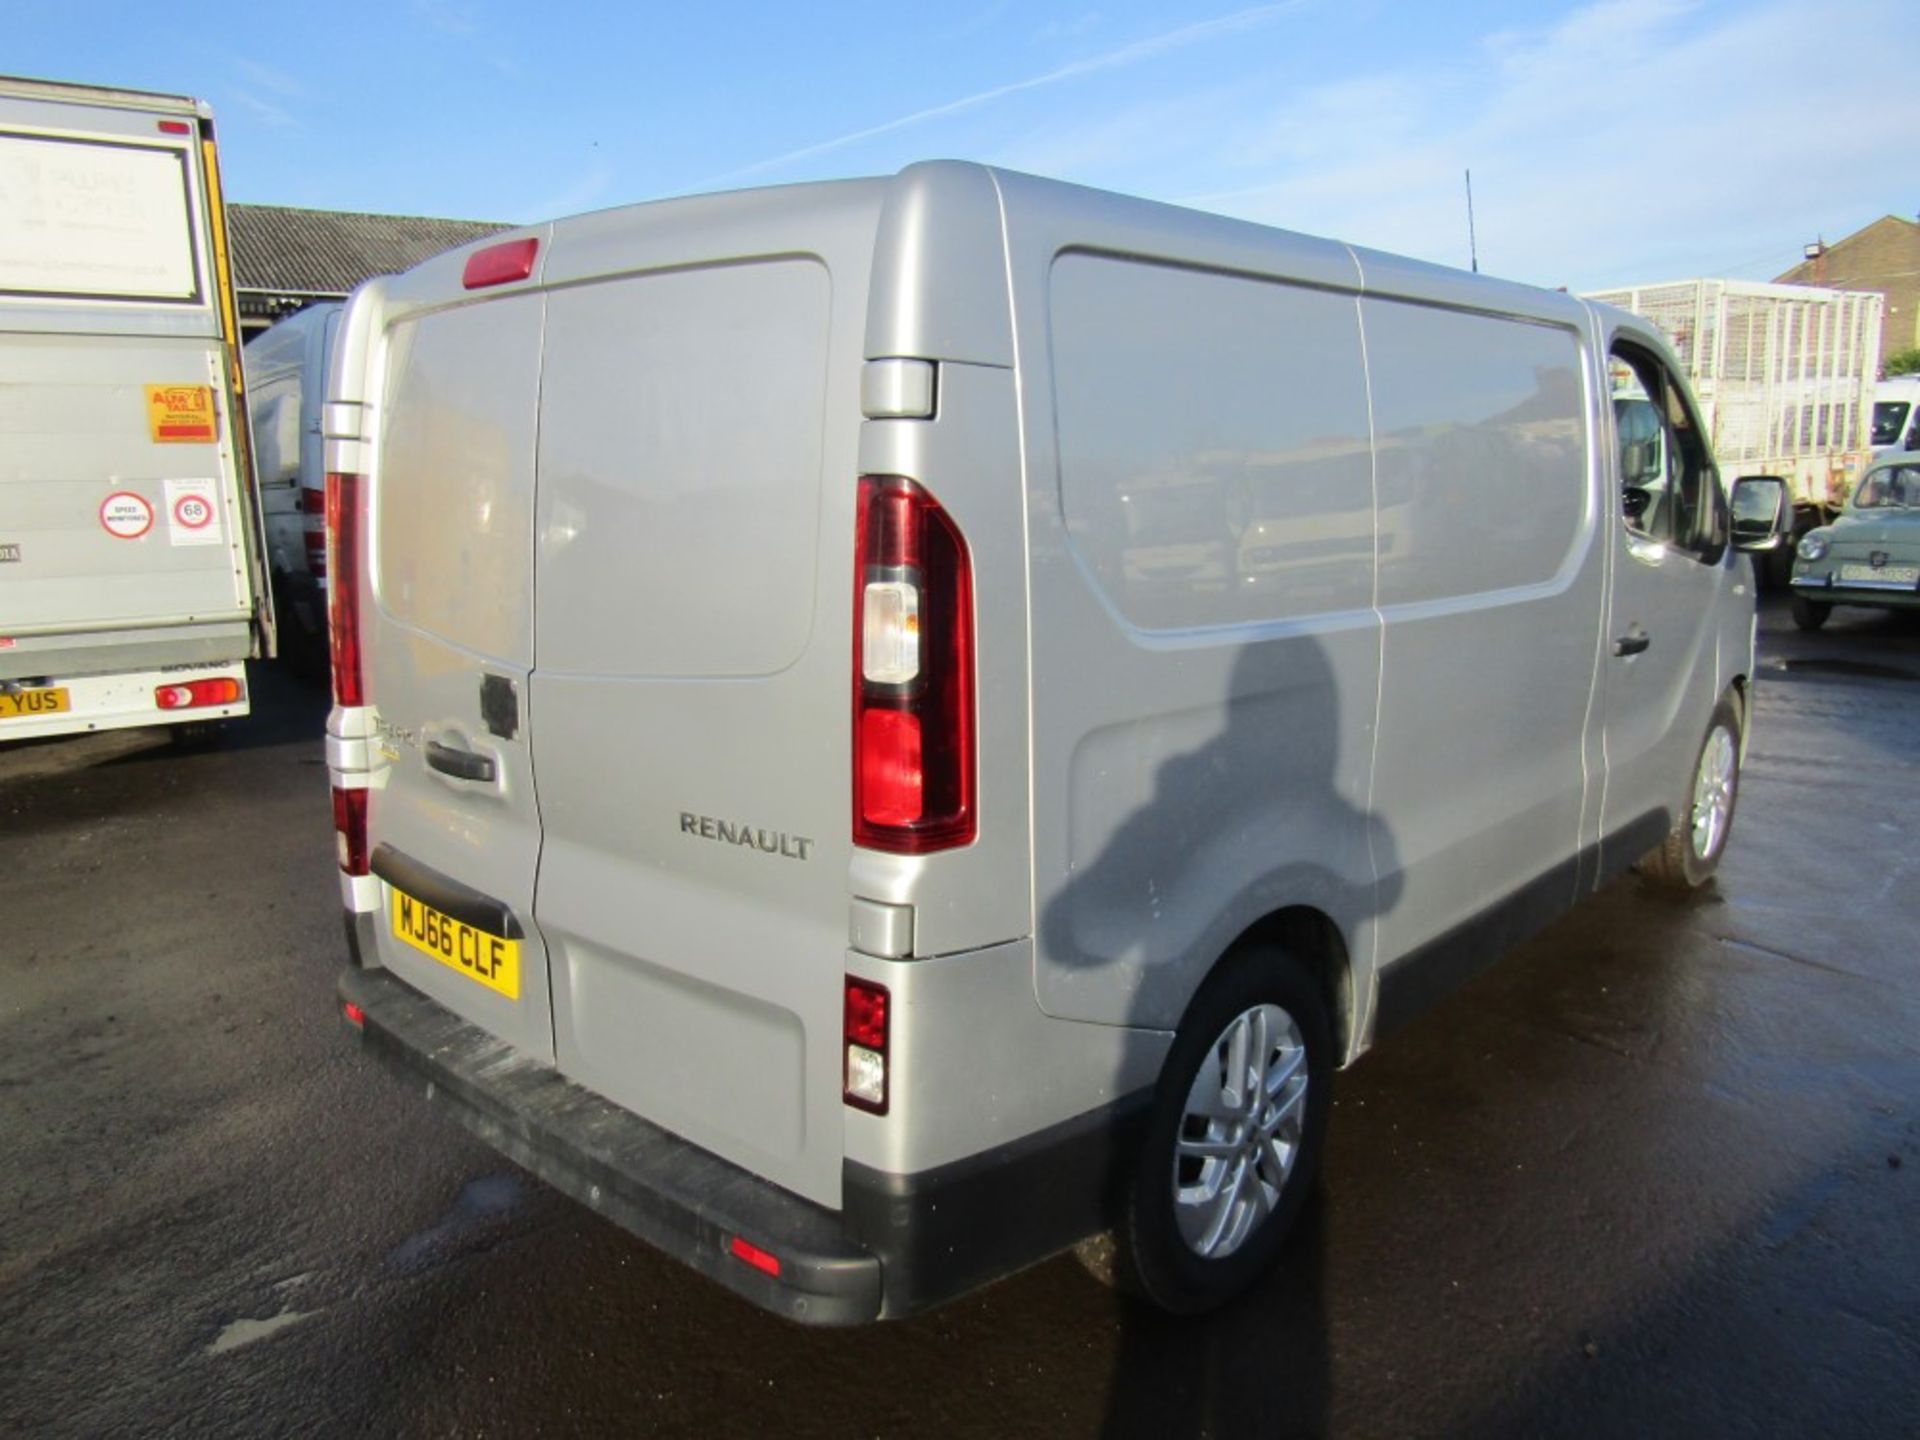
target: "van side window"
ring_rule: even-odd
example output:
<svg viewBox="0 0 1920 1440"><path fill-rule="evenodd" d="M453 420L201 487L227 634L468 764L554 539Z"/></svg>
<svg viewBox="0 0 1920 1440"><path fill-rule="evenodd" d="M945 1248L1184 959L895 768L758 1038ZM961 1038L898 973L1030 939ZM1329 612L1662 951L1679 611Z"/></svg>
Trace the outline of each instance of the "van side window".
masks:
<svg viewBox="0 0 1920 1440"><path fill-rule="evenodd" d="M1654 355L1625 344L1614 347L1610 367L1610 389L1617 441L1616 463L1623 519L1630 533L1689 552L1707 563L1717 563L1725 549L1727 530L1723 495L1702 430L1677 383Z"/></svg>

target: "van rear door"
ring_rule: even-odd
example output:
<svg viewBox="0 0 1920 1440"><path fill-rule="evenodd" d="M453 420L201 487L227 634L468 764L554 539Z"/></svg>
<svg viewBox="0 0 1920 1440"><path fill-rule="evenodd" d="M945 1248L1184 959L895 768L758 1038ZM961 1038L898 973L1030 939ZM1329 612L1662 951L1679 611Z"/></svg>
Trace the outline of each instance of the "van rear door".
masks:
<svg viewBox="0 0 1920 1440"><path fill-rule="evenodd" d="M853 523L867 279L880 189L857 184L714 197L560 222L547 263L548 321L540 431L534 740L544 834L536 917L551 949L558 1069L619 1104L811 1200L837 1206L844 1149L840 1065L850 843L849 729Z"/></svg>
<svg viewBox="0 0 1920 1440"><path fill-rule="evenodd" d="M534 439L544 299L537 293L507 293L473 300L460 289L458 260L433 262L390 283L383 336L384 384L370 399L383 417L367 503L369 586L361 633L375 757L367 810L373 872L382 880L378 962L415 987L534 1058L551 1060L553 1049L546 955L531 915L540 833L525 703L532 662Z"/></svg>

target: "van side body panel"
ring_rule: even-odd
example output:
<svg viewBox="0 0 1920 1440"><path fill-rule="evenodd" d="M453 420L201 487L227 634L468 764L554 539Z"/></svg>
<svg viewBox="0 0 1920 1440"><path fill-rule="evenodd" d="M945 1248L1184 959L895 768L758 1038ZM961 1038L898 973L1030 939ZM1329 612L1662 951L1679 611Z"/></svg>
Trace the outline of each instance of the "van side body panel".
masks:
<svg viewBox="0 0 1920 1440"><path fill-rule="evenodd" d="M1032 704L1037 995L1050 1015L1170 1032L1204 976L1240 932L1281 905L1312 906L1334 919L1357 965L1369 962L1376 845L1367 807L1380 642L1372 604L1372 481L1353 260L1343 246L1003 175L1020 360L1034 616ZM1300 348L1276 352L1261 337L1273 325L1293 327ZM1312 395L1298 409L1259 403L1297 386Z"/></svg>

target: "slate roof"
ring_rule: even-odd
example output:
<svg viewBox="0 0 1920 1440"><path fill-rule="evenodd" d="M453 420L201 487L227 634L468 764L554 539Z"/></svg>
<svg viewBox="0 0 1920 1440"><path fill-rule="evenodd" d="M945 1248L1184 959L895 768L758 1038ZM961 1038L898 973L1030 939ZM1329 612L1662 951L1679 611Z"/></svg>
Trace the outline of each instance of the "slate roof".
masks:
<svg viewBox="0 0 1920 1440"><path fill-rule="evenodd" d="M499 223L314 210L280 206L235 203L227 206L235 286L240 290L304 296L343 295L370 276L401 271L445 250L511 227Z"/></svg>

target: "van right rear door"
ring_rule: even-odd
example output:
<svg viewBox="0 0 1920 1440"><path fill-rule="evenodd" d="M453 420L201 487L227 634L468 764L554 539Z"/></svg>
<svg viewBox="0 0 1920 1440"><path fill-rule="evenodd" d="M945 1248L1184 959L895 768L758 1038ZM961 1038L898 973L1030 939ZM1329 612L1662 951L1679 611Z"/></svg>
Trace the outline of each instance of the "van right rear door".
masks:
<svg viewBox="0 0 1920 1440"><path fill-rule="evenodd" d="M881 190L856 184L712 197L560 222L545 266L549 297L540 425L534 743L544 834L536 913L551 954L557 1068L573 1079L697 1144L811 1200L837 1206L844 1150L840 1068L850 837L849 733L853 524L868 270Z"/></svg>

